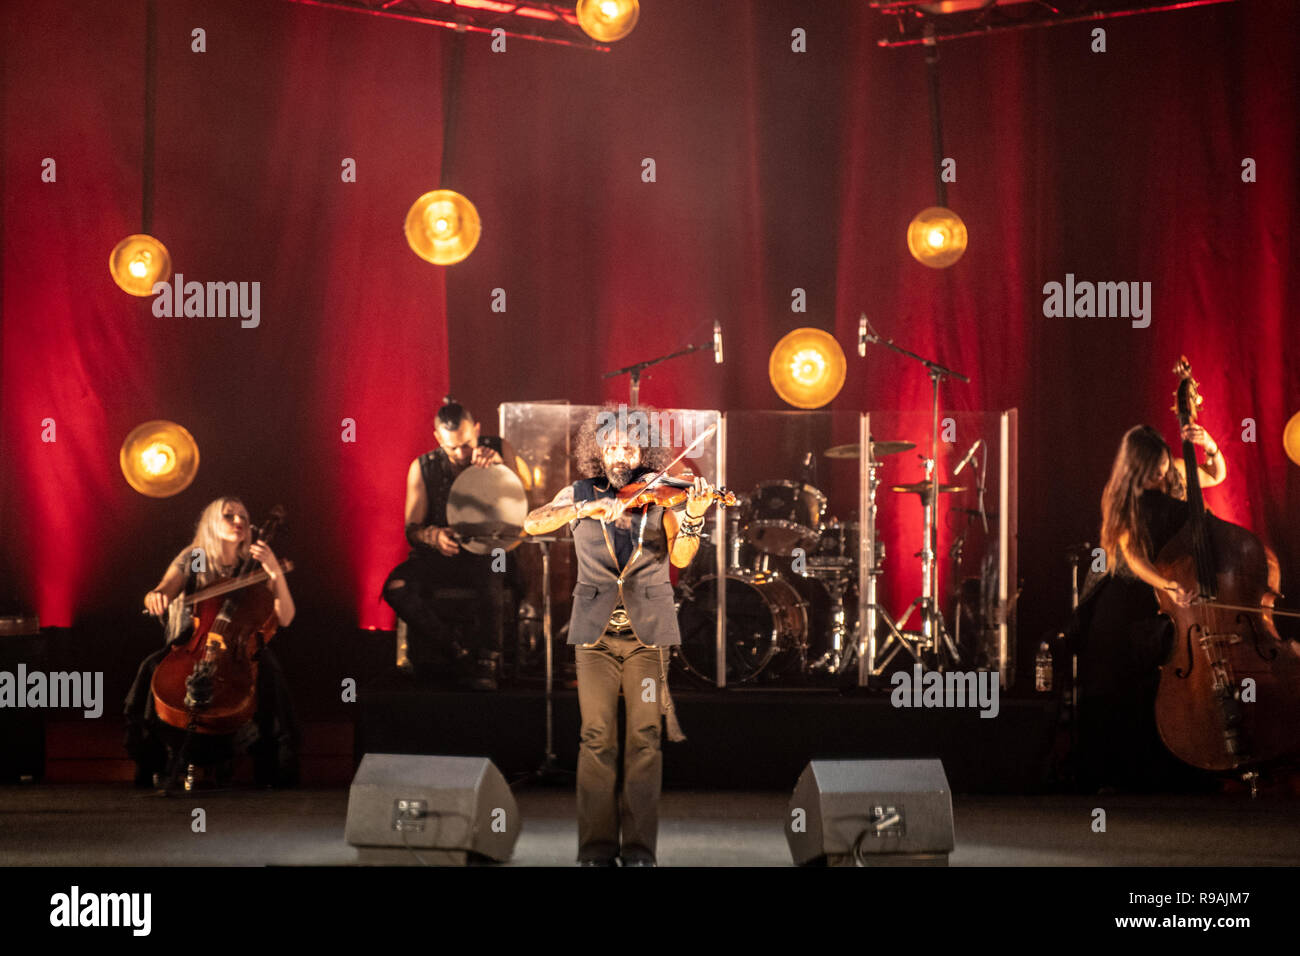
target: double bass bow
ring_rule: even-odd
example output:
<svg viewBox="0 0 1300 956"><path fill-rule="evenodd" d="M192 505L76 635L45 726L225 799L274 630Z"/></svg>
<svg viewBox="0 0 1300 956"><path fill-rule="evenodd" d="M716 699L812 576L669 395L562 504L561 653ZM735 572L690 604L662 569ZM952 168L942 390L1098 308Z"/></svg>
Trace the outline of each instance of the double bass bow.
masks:
<svg viewBox="0 0 1300 956"><path fill-rule="evenodd" d="M178 729L206 734L230 734L253 718L256 711L257 653L278 629L273 593L263 587L254 587L269 577L250 554L241 564L233 577L192 594L177 614L193 603L194 629L189 639L175 643L154 672L151 686L158 718ZM250 540L269 543L284 517L284 508L276 506L265 524L251 533ZM292 569L291 561L281 565L285 573Z"/></svg>
<svg viewBox="0 0 1300 956"><path fill-rule="evenodd" d="M1194 444L1184 437L1182 445L1189 516L1183 527L1161 550L1154 563L1160 574L1195 596L1189 605L1179 605L1168 590L1156 589L1161 609L1173 622L1176 635L1160 675L1155 712L1159 733L1169 751L1185 763L1209 771L1249 771L1253 790L1253 767L1300 752L1300 652L1294 642L1281 639L1273 619L1281 573L1276 555L1249 530L1213 516L1203 504ZM1185 356L1174 370L1180 378L1175 407L1181 427L1194 423L1202 400Z"/></svg>

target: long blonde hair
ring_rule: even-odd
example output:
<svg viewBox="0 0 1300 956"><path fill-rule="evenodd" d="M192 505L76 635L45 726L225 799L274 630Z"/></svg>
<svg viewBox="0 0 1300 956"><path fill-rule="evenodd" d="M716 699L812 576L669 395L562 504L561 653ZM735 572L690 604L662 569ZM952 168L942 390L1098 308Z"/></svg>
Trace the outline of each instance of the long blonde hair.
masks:
<svg viewBox="0 0 1300 956"><path fill-rule="evenodd" d="M196 576L196 590L206 587L222 577L218 570L218 562L222 554L221 532L223 528L223 513L227 505L238 505L247 515L248 510L240 498L227 496L214 500L205 507L198 518L191 543L177 558L175 563ZM166 630L169 639L175 639L183 629L191 612L182 609L179 597L170 605ZM252 538L252 531L250 523L248 540L241 542L237 550L237 561L242 561L248 557ZM196 550L203 553L203 571L192 572Z"/></svg>
<svg viewBox="0 0 1300 956"><path fill-rule="evenodd" d="M1155 429L1146 425L1138 425L1125 433L1113 464L1111 474L1103 492L1101 503L1102 516L1101 543L1107 554L1107 567L1113 570L1121 566L1119 542L1124 533L1128 533L1131 551L1150 561L1152 557L1150 536L1140 516L1140 500L1144 491L1157 474L1164 456L1169 456L1169 464L1163 480L1154 488L1177 499L1185 499L1186 493L1182 478L1174 463L1175 459L1168 445Z"/></svg>

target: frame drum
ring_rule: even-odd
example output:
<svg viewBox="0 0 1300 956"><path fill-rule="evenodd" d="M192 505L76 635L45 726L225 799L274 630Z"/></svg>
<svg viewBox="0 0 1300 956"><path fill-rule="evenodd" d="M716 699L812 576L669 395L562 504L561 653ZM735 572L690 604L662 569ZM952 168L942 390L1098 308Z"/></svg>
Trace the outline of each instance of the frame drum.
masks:
<svg viewBox="0 0 1300 956"><path fill-rule="evenodd" d="M523 525L529 510L526 495L521 481L515 472L502 463L485 467L470 465L457 476L450 489L446 511L448 523L466 552L485 556L498 547L508 551L518 546L524 536Z"/></svg>

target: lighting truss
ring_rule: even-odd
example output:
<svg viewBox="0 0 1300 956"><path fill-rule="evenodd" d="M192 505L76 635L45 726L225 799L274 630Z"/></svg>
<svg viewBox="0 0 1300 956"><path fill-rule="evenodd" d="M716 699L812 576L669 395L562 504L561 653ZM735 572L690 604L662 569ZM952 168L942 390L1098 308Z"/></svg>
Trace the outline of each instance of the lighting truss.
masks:
<svg viewBox="0 0 1300 956"><path fill-rule="evenodd" d="M1187 9L1237 0L898 0L897 0L868 0L870 6L878 10L887 32L876 42L883 47L908 46L981 36L1013 30L1060 25L1088 21L1101 21L1142 14Z"/></svg>
<svg viewBox="0 0 1300 956"><path fill-rule="evenodd" d="M544 2L540 0L288 0L302 5L345 11L469 32L488 33L500 28L509 37L582 48L607 53L610 47L590 39L578 25L574 3Z"/></svg>

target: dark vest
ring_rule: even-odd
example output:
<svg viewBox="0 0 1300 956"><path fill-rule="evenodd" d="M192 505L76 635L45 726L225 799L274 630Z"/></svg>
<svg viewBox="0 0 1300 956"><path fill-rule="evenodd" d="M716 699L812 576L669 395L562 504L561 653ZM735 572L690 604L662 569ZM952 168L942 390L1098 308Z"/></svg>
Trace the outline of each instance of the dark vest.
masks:
<svg viewBox="0 0 1300 956"><path fill-rule="evenodd" d="M651 506L646 511L641 548L637 554L636 542L642 519L641 511L625 512L632 520L632 554L629 561L621 570L616 557L615 528L594 518L579 519L571 523L578 565L578 580L573 593L574 600L568 639L568 644L587 644L597 641L605 629L613 610L622 601L636 636L641 642L652 645L676 645L681 643L669 570L667 540L663 525L663 507ZM580 480L573 485L574 500L578 503L616 495L604 477Z"/></svg>
<svg viewBox="0 0 1300 956"><path fill-rule="evenodd" d="M432 526L443 527L448 525L446 511L451 487L458 473L445 452L439 447L420 456L418 460L425 487L428 506L425 519L419 524L420 528ZM490 447L499 454L503 454L500 436L479 436L478 447ZM435 550L422 545L420 551Z"/></svg>

